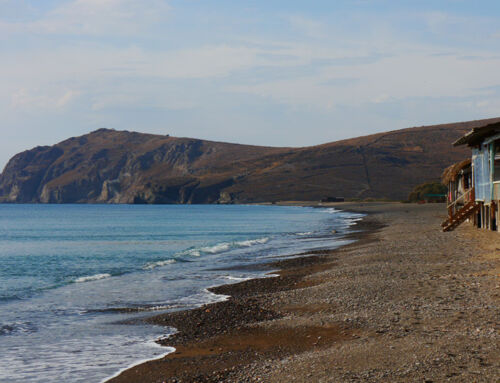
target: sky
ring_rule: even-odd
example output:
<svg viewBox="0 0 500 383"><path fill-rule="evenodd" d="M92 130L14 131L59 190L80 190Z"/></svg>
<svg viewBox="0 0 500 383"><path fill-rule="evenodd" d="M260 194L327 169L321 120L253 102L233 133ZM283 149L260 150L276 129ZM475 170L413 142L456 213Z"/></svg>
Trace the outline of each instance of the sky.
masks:
<svg viewBox="0 0 500 383"><path fill-rule="evenodd" d="M127 130L239 143L276 146L307 146L394 129L500 116L500 1L430 0L345 0L255 0L249 1L211 0L0 0L0 170L15 153L40 145L48 145L101 128Z"/></svg>

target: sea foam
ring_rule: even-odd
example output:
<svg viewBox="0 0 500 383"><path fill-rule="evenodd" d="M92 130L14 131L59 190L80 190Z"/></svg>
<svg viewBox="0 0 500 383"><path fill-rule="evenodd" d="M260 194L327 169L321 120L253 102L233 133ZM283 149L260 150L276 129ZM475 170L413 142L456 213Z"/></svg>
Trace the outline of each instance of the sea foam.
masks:
<svg viewBox="0 0 500 383"><path fill-rule="evenodd" d="M246 281L252 279L251 277L241 277L229 276L230 275L222 277L228 280L239 282Z"/></svg>
<svg viewBox="0 0 500 383"><path fill-rule="evenodd" d="M223 242L216 244L212 246L208 246L202 247L198 249L190 249L185 251L181 253L183 255L200 256L204 254L217 254L226 252L231 250L240 248L244 248L267 243L270 239L268 236L263 238L246 240L241 241L229 242Z"/></svg>
<svg viewBox="0 0 500 383"><path fill-rule="evenodd" d="M86 276L80 277L75 280L76 283L81 283L86 282L99 280L104 279L111 277L111 274L106 273L103 273L94 275L88 276Z"/></svg>
<svg viewBox="0 0 500 383"><path fill-rule="evenodd" d="M332 214L337 213L340 211L334 208L325 208L327 209L322 209L319 211L326 213Z"/></svg>
<svg viewBox="0 0 500 383"><path fill-rule="evenodd" d="M164 266L175 263L177 261L174 259L167 259L169 260L164 260L160 261L147 263L147 264L143 266L143 269L146 270L150 270L155 269L155 268Z"/></svg>
<svg viewBox="0 0 500 383"><path fill-rule="evenodd" d="M35 332L37 329L35 325L31 322L26 321L28 322L17 321L12 323L6 324L0 324L0 336L3 335L10 335L16 333L28 333Z"/></svg>
<svg viewBox="0 0 500 383"><path fill-rule="evenodd" d="M138 360L119 370L113 375L101 380L100 383L103 383L108 381L111 379L115 378L125 371L139 365L144 363L161 359L172 353L177 350L173 347L165 347L160 345L153 341L147 342L152 346L161 348L166 351L152 358L148 359L142 359Z"/></svg>
<svg viewBox="0 0 500 383"><path fill-rule="evenodd" d="M215 246L204 247L200 249L203 253L216 254L220 253L225 252L231 249L231 244L229 243L221 243L214 245Z"/></svg>
<svg viewBox="0 0 500 383"><path fill-rule="evenodd" d="M269 240L268 236L264 238L256 239L252 240L248 240L237 242L235 244L240 247L249 247L254 245L263 244L267 243Z"/></svg>

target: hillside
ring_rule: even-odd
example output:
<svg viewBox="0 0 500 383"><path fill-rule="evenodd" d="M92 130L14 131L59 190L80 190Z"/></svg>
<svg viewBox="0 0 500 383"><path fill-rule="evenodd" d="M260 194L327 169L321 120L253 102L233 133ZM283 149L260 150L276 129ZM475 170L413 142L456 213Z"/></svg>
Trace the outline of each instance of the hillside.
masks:
<svg viewBox="0 0 500 383"><path fill-rule="evenodd" d="M243 145L103 129L50 146L39 147L17 154L9 161L0 177L0 202L85 203L228 203L288 200L316 200L329 196L343 196L349 198L379 198L404 199L416 184L438 178L445 167L465 157L468 151L463 148L452 148L451 143L473 127L500 120L500 118L487 120L412 128L345 140L312 147L296 148L277 148Z"/></svg>

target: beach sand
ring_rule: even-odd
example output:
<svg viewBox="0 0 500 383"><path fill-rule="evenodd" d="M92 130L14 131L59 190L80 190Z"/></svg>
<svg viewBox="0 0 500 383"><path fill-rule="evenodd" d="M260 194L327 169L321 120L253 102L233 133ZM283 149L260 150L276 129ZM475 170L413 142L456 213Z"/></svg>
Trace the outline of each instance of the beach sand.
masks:
<svg viewBox="0 0 500 383"><path fill-rule="evenodd" d="M440 204L419 205L392 203L331 204L345 210L369 213L356 227L362 232L350 234L356 242L336 250L318 252L315 256L291 259L270 265L271 269L281 269L278 277L253 280L214 288L214 292L232 296L228 300L196 309L160 315L148 320L152 323L175 327L180 331L163 343L176 348L176 352L161 359L136 366L113 378L111 382L451 382L500 382L500 234L478 230L466 223L453 232L443 233L439 226L445 215L445 207Z"/></svg>

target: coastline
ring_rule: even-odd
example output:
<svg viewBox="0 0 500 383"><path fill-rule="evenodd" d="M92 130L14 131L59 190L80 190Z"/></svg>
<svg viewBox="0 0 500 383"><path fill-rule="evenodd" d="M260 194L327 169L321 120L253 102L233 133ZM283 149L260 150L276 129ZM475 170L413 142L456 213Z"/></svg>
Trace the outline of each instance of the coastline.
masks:
<svg viewBox="0 0 500 383"><path fill-rule="evenodd" d="M244 328L262 322L283 318L282 314L266 308L265 295L303 287L308 284L301 281L308 276L323 269L332 261L331 257L340 249L348 248L358 243L372 240L369 235L380 228L380 223L373 221L367 222L364 217L355 224L355 230L342 237L342 241L352 242L333 249L312 251L302 254L295 254L287 259L281 259L252 267L267 270L266 276L229 284L208 288L209 292L223 296L227 296L227 300L206 304L200 307L156 315L143 319L148 324L177 328L177 332L169 337L156 342L161 345L175 349L162 356L151 360L140 361L119 371L111 377L104 379L103 382L172 381L200 381L221 381L220 373L212 380L214 366L209 364L204 372L196 372L194 376L186 376L181 370L185 367L185 363L197 363L196 358L208 356L211 360L213 355L231 354L230 347L220 347L216 345L208 347L208 351L200 349L199 343L214 337L224 336L229 344L235 335ZM319 204L314 202L293 201L277 205L328 208L340 208L344 211L352 211L336 203ZM217 363L238 365L244 353L249 362L253 359L254 353L250 351L235 355L227 360L222 356ZM150 366L156 362L168 362L169 366L166 371ZM258 334L251 332L251 338L268 337L270 333ZM283 350L270 350L272 354L281 354ZM352 212L366 214L369 212L360 210ZM179 355L186 355L189 359L185 361ZM148 371L151 367L155 372Z"/></svg>
<svg viewBox="0 0 500 383"><path fill-rule="evenodd" d="M189 310L158 315L148 319L149 323L175 327L179 331L162 343L177 350L163 358L137 365L124 371L108 382L158 382L281 381L388 381L407 381L441 379L463 381L464 376L472 376L478 381L486 381L500 372L500 366L494 362L495 350L483 350L483 364L478 373L467 366L456 372L456 363L450 363L450 356L442 355L438 362L427 360L429 355L435 355L435 333L442 337L450 337L443 325L443 313L433 307L429 316L421 315L425 305L441 296L434 296L425 284L435 280L424 278L418 269L420 264L431 267L438 276L447 270L446 257L461 257L452 252L466 242L472 245L468 257L477 256L478 234L465 227L451 234L450 246L443 246L448 254L432 254L445 237L433 226L445 214L441 205L421 206L390 203L334 203L327 206L367 214L350 236L357 241L334 250L319 251L313 256L299 257L272 263L268 267L280 270L277 277L256 279L212 288L211 292L231 296L228 300ZM410 351L406 341L423 354L412 363L398 353ZM464 341L458 342L453 338L455 347L463 347L462 354L474 348L477 354L477 342ZM425 300L407 290L408 282L423 288ZM494 257L486 262L474 263L474 269L484 269L499 261ZM464 294L455 300L449 290L443 299L455 303L467 298ZM466 320L456 336L463 339L469 329ZM487 290L489 302L497 309L498 297ZM498 340L499 330L493 327L493 332L488 332L490 341ZM485 312L485 323L495 319L494 312ZM406 251L412 258L409 264L399 258ZM448 307L444 312L463 312L463 303L460 310ZM415 233L402 226L405 222L413 227ZM455 268L463 267L464 259L460 259ZM496 275L490 275L490 285L494 283ZM389 270L391 274L382 273L378 268ZM384 356L377 357L373 352L381 352ZM421 235L424 245L418 248ZM452 346L449 338L445 346ZM419 277L411 281L412 274Z"/></svg>

